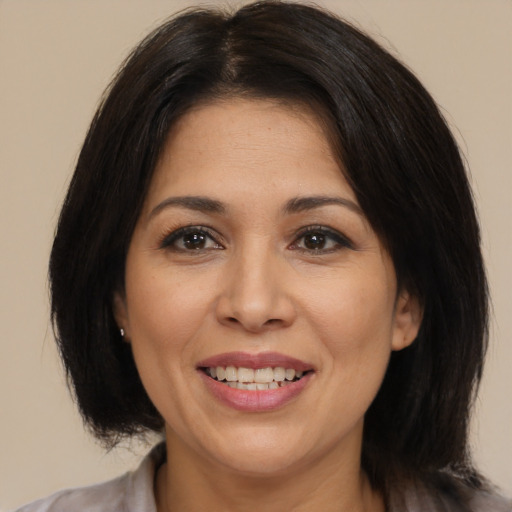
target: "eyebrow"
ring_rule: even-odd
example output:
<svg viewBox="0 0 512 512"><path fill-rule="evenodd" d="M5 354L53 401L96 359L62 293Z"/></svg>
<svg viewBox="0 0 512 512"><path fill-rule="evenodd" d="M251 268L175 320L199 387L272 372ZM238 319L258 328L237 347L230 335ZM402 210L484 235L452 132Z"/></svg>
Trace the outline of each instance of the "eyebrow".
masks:
<svg viewBox="0 0 512 512"><path fill-rule="evenodd" d="M323 207L329 205L337 205L345 207L359 215L364 216L364 213L359 205L348 199L335 196L309 196L307 197L299 197L293 198L287 202L283 210L285 214L292 214Z"/></svg>
<svg viewBox="0 0 512 512"><path fill-rule="evenodd" d="M148 218L151 219L163 210L170 207L179 207L191 210L217 214L221 215L226 213L227 209L223 203L217 200L204 196L181 196L167 198L154 207L149 214ZM363 217L364 213L358 204L348 199L335 196L308 196L306 197L296 197L288 200L283 209L284 214L292 214L323 207L329 205L337 205L345 207Z"/></svg>
<svg viewBox="0 0 512 512"><path fill-rule="evenodd" d="M149 217L150 218L154 217L164 209L175 206L191 210L211 213L222 214L226 213L226 207L220 201L202 196L182 196L178 197L170 197L164 200L151 210Z"/></svg>

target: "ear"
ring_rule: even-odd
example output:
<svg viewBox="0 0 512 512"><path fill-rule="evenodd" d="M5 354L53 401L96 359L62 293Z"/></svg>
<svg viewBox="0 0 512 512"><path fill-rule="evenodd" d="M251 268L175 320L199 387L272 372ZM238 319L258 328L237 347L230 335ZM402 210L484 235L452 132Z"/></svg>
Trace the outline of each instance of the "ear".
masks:
<svg viewBox="0 0 512 512"><path fill-rule="evenodd" d="M418 298L404 289L398 296L395 307L394 329L392 343L392 350L398 351L410 346L417 336L420 328L423 316L423 309Z"/></svg>
<svg viewBox="0 0 512 512"><path fill-rule="evenodd" d="M123 337L125 341L130 341L130 336L128 315L125 296L120 291L115 291L113 297L113 314L116 322L119 329L124 331Z"/></svg>

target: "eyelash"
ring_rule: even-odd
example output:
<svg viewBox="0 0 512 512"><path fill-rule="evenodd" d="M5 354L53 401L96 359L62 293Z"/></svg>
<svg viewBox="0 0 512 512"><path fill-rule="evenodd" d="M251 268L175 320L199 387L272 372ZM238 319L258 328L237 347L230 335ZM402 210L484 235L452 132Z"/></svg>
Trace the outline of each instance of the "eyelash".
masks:
<svg viewBox="0 0 512 512"><path fill-rule="evenodd" d="M172 250L176 252L187 252L192 253L196 252L199 253L206 250L210 250L213 248L203 249L205 248L195 249L189 249L176 247L176 242L188 235L202 235L215 243L219 247L214 247L215 250L224 249L224 247L218 242L211 229L204 226L185 226L165 235L158 246L162 249Z"/></svg>
<svg viewBox="0 0 512 512"><path fill-rule="evenodd" d="M324 226L316 225L312 225L304 228L295 234L295 241L288 247L294 250L300 251L307 254L318 255L328 254L344 248L352 249L353 245L349 239L338 232ZM224 250L224 247L218 241L212 229L204 226L187 226L178 229L164 236L158 246L162 249L171 250L177 252L195 253L197 254L211 250ZM217 246L207 248L187 249L183 247L178 247L174 244L187 235L196 235L203 236L212 242ZM319 235L328 242L328 239L336 243L333 247L326 249L322 248L318 249L313 249L299 246L299 241L308 235Z"/></svg>
<svg viewBox="0 0 512 512"><path fill-rule="evenodd" d="M312 225L304 228L296 234L295 239L296 241L289 247L295 247L295 249L309 254L319 255L332 253L344 248L353 249L353 244L349 239L337 231L320 225ZM308 235L320 235L335 242L335 246L328 249L310 249L296 246L299 241Z"/></svg>

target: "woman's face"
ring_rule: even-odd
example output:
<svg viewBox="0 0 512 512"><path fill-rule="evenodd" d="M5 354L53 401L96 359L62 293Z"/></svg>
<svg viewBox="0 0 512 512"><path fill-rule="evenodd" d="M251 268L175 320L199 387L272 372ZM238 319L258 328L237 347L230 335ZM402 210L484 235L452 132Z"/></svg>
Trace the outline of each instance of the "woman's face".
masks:
<svg viewBox="0 0 512 512"><path fill-rule="evenodd" d="M187 113L173 128L155 172L142 213L138 221L127 256L125 294L116 298L115 315L132 345L136 364L149 396L165 420L170 453L185 455L208 466L229 468L249 474L271 474L334 458L358 465L364 415L381 384L391 351L406 347L416 336L420 316L415 302L405 293L398 293L392 261L366 219L329 146L319 123L311 112L269 101L235 99L201 106Z"/></svg>

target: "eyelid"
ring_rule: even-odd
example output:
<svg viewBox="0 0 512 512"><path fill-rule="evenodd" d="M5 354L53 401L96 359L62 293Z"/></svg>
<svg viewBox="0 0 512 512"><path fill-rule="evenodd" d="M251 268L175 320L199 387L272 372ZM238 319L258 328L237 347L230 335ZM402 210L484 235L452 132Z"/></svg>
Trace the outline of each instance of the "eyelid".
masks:
<svg viewBox="0 0 512 512"><path fill-rule="evenodd" d="M210 227L202 225L190 225L177 228L170 231L166 231L159 241L158 246L161 249L166 249L168 250L173 249L177 252L183 250L173 246L174 241L175 242L185 235L193 233L200 233L205 235L222 248L224 248L222 243L220 243L215 231ZM189 252L193 253L193 251L185 251Z"/></svg>
<svg viewBox="0 0 512 512"><path fill-rule="evenodd" d="M310 225L301 228L294 233L292 242L288 247L294 250L298 250L306 253L320 255L335 252L344 248L354 249L353 243L348 237L337 230L328 226L322 225ZM187 225L174 229L165 231L163 235L159 238L158 248L164 250L173 250L177 252L195 252L186 249L180 248L174 245L176 241L188 234L197 233L203 234L216 244L219 247L198 249L197 253L214 249L225 249L224 244L219 241L220 236L217 231L208 226L200 225ZM311 233L321 234L335 243L335 246L327 249L310 249L299 246L299 241L305 236Z"/></svg>
<svg viewBox="0 0 512 512"><path fill-rule="evenodd" d="M325 236L329 237L337 243L337 247L329 249L310 249L299 247L294 247L295 250L300 250L312 254L317 254L319 255L334 252L343 248L354 249L354 246L352 242L348 237L337 230L324 225L310 225L302 228L295 233L294 240L290 246L291 247L296 246L298 241L306 235L310 233L319 233Z"/></svg>

